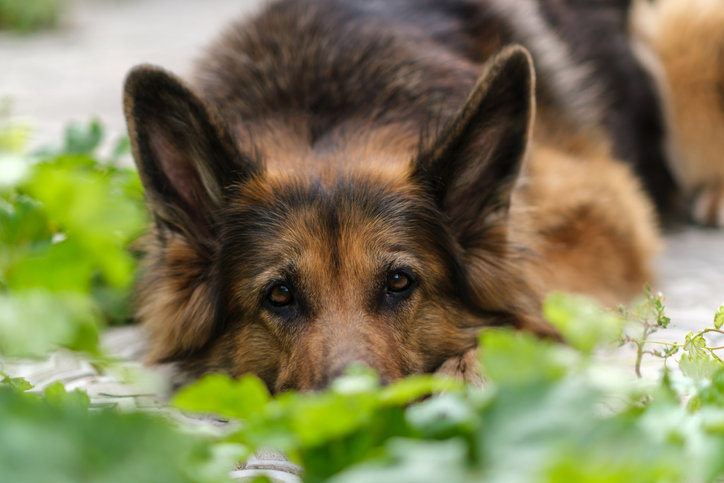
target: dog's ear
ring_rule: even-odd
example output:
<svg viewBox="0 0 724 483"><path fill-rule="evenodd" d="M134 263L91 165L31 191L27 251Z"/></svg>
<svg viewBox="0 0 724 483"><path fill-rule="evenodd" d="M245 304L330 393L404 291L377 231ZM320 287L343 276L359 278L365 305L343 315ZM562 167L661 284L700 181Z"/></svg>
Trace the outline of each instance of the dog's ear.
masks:
<svg viewBox="0 0 724 483"><path fill-rule="evenodd" d="M195 93L175 76L157 67L142 65L133 69L126 79L124 90L124 107L134 156L143 185L155 216L166 226L187 236L189 240L213 237L216 214L224 202L225 188L249 175L254 170L254 164L237 150L226 127Z"/></svg>
<svg viewBox="0 0 724 483"><path fill-rule="evenodd" d="M421 153L415 162L413 174L435 198L444 211L449 215L454 231L463 244L468 237L473 237L477 227L492 217L507 214L513 187L517 179L526 149L533 116L534 73L530 56L521 46L510 46L485 63L482 73L459 112L443 129L431 145Z"/></svg>

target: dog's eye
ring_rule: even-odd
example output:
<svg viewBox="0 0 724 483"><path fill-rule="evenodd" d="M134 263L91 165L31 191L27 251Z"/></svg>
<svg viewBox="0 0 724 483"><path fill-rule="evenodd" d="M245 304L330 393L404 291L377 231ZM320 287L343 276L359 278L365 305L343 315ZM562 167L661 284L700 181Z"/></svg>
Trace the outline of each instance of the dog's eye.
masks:
<svg viewBox="0 0 724 483"><path fill-rule="evenodd" d="M268 290L267 299L272 306L277 307L281 307L286 306L292 303L293 299L292 291L287 284L281 283L277 283Z"/></svg>
<svg viewBox="0 0 724 483"><path fill-rule="evenodd" d="M407 291L413 285L413 280L411 276L406 273L402 271L396 271L388 273L387 278L386 287L388 292L393 293L401 293Z"/></svg>

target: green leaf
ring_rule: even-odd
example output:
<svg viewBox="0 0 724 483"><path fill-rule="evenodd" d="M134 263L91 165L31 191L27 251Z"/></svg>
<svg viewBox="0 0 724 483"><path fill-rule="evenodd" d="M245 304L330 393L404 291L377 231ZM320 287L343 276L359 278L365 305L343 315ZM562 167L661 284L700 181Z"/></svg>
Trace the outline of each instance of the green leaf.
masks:
<svg viewBox="0 0 724 483"><path fill-rule="evenodd" d="M52 292L75 292L81 294L90 291L93 275L96 268L92 260L82 246L74 239L39 246L36 250L28 251L22 256L18 256L8 268L6 277L8 286L11 290L21 291L42 289Z"/></svg>
<svg viewBox="0 0 724 483"><path fill-rule="evenodd" d="M19 392L24 392L29 390L35 387L28 381L22 377L10 377L0 371L0 386L5 385L10 387Z"/></svg>
<svg viewBox="0 0 724 483"><path fill-rule="evenodd" d="M334 483L397 483L401 482L432 483L447 482L452 483L476 480L466 474L466 447L465 442L459 439L452 439L444 441L419 441L400 439L392 439L386 445L386 451L391 461L373 462L354 467L334 477L330 481Z"/></svg>
<svg viewBox="0 0 724 483"><path fill-rule="evenodd" d="M444 391L454 391L462 389L464 386L462 382L437 376L427 375L414 375L397 381L382 389L380 395L380 399L383 404L400 405L407 404L427 395Z"/></svg>
<svg viewBox="0 0 724 483"><path fill-rule="evenodd" d="M103 128L98 120L93 120L86 126L75 123L70 124L66 129L65 134L65 143L63 149L64 153L75 154L92 154L100 144L103 137Z"/></svg>
<svg viewBox="0 0 724 483"><path fill-rule="evenodd" d="M326 441L335 439L350 433L369 424L379 406L377 398L373 392L345 395L331 393L299 397L289 408L288 414L290 429L303 446L314 446Z"/></svg>
<svg viewBox="0 0 724 483"><path fill-rule="evenodd" d="M481 423L475 406L461 394L444 394L430 399L419 404L410 407L406 413L406 418L411 427L427 438L445 438L467 433L472 431Z"/></svg>
<svg viewBox="0 0 724 483"><path fill-rule="evenodd" d="M145 482L215 482L228 481L228 467L216 467L212 473L207 465L213 456L205 439L189 434L182 434L167 421L149 415L136 413L128 414L106 409L88 410L85 396L77 392L66 393L55 386L45 399L30 393L19 393L0 385L0 482L38 482L50 480L61 483L88 481L108 483Z"/></svg>
<svg viewBox="0 0 724 483"><path fill-rule="evenodd" d="M32 130L26 123L13 123L12 124L0 125L0 153L21 154L27 146ZM0 166L2 166L2 162L0 162Z"/></svg>
<svg viewBox="0 0 724 483"><path fill-rule="evenodd" d="M120 158L127 155L131 154L131 145L130 140L128 136L124 136L117 140L114 146L112 151L111 158L114 163Z"/></svg>
<svg viewBox="0 0 724 483"><path fill-rule="evenodd" d="M622 319L616 315L603 309L591 299L581 296L574 296L557 293L552 293L546 299L543 306L543 313L545 317L561 334L566 341L574 347L585 353L591 353L595 347L603 343L611 343L620 337L623 323Z"/></svg>
<svg viewBox="0 0 724 483"><path fill-rule="evenodd" d="M683 348L685 351L689 352L691 357L698 358L704 358L708 355L706 351L707 343L703 336L700 335L694 336L692 332L688 332L685 337L685 342Z"/></svg>
<svg viewBox="0 0 724 483"><path fill-rule="evenodd" d="M235 381L226 375L218 374L211 374L180 390L173 399L172 404L179 408L202 413L212 413L232 418L246 419L261 415L270 399L269 393L263 382L253 375L246 375Z"/></svg>
<svg viewBox="0 0 724 483"><path fill-rule="evenodd" d="M371 392L379 388L380 384L379 378L375 372L367 367L362 365L353 365L345 370L345 375L334 380L330 386L331 391L340 394L346 394L351 395Z"/></svg>
<svg viewBox="0 0 724 483"><path fill-rule="evenodd" d="M573 367L579 362L579 357L569 348L557 345L550 341L540 339L530 333L513 331L508 329L491 329L483 331L480 337L480 355L483 368L486 377L495 382L510 384L528 384L538 381L553 381L561 378Z"/></svg>
<svg viewBox="0 0 724 483"><path fill-rule="evenodd" d="M8 249L27 249L42 243L49 243L52 235L47 217L44 211L42 204L25 195L14 196L10 202L0 198L0 245Z"/></svg>
<svg viewBox="0 0 724 483"><path fill-rule="evenodd" d="M13 0L0 0L0 29L8 28L16 31L25 32L47 27L52 27L57 23L61 8L61 4L60 0L25 0L21 1Z"/></svg>
<svg viewBox="0 0 724 483"><path fill-rule="evenodd" d="M679 367L684 375L700 382L710 380L715 373L722 368L722 364L714 359L705 352L689 352L681 356L679 363Z"/></svg>
<svg viewBox="0 0 724 483"><path fill-rule="evenodd" d="M90 299L86 296L73 293L63 293L53 294L43 291L26 290L9 294L0 294L0 353L6 356L42 356L59 345L92 353L97 353L99 319Z"/></svg>
<svg viewBox="0 0 724 483"><path fill-rule="evenodd" d="M76 406L82 409L87 409L90 404L90 400L86 393L80 390L76 390L68 392L60 381L56 381L45 388L43 392L46 401L51 404L58 405L66 404L69 405Z"/></svg>
<svg viewBox="0 0 724 483"><path fill-rule="evenodd" d="M695 397L689 405L689 409L697 409L699 408L694 406L711 405L720 407L724 407L724 367L719 367L713 375L712 375L710 383L702 385Z"/></svg>
<svg viewBox="0 0 724 483"><path fill-rule="evenodd" d="M715 314L714 319L714 325L716 329L721 329L722 325L724 325L724 304L720 305L720 306Z"/></svg>
<svg viewBox="0 0 724 483"><path fill-rule="evenodd" d="M75 292L93 299L94 310L98 308L106 320L125 320L127 313L127 293L134 279L136 261L125 247L144 230L147 215L142 199L142 188L136 173L131 170L105 166L86 154L55 156L33 166L20 186L0 195L0 242L6 249L0 251L0 287L6 287L13 291L44 290L59 293Z"/></svg>

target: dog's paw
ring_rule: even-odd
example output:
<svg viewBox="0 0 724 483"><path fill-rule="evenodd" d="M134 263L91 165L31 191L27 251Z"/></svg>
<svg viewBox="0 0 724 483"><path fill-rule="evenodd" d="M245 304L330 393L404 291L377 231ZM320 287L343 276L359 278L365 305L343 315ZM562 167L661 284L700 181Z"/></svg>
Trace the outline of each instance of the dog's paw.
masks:
<svg viewBox="0 0 724 483"><path fill-rule="evenodd" d="M456 379L469 383L478 387L482 387L483 383L481 367L478 357L478 349L474 348L461 355L450 358L441 365L435 373L436 375L440 375Z"/></svg>
<svg viewBox="0 0 724 483"><path fill-rule="evenodd" d="M702 225L712 227L724 227L724 184L718 183L702 187L695 196L693 201L691 214L694 221Z"/></svg>

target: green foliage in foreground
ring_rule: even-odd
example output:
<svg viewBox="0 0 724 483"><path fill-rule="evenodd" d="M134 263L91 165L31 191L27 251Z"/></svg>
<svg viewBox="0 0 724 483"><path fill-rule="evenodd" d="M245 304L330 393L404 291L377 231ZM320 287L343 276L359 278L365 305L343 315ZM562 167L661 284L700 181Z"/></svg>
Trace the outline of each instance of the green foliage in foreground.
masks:
<svg viewBox="0 0 724 483"><path fill-rule="evenodd" d="M147 215L142 200L142 187L134 170L119 167L116 162L127 150L127 142L120 142L109 159L99 162L95 153L102 139L102 129L96 122L85 128L71 126L67 131L65 142L61 148L34 155L22 154L26 133L19 127L0 129L0 290L0 352L6 355L43 355L53 343L93 352L96 348L98 327L104 322L119 323L127 317L128 295L135 274L136 260L127 248L129 243L141 233L146 223Z"/></svg>
<svg viewBox="0 0 724 483"><path fill-rule="evenodd" d="M24 32L55 26L62 10L60 0L0 0L0 29L6 29Z"/></svg>
<svg viewBox="0 0 724 483"><path fill-rule="evenodd" d="M261 381L250 375L235 381L219 374L206 377L178 393L173 404L187 412L213 413L230 421L222 431L201 435L199 429L183 429L160 415L88 406L88 398L78 392L66 393L58 384L39 394L25 380L0 373L0 481L203 482L224 481L234 462L261 448L279 448L305 468L304 480L312 482L510 482L703 482L724 480L724 364L706 337L723 332L724 306L714 315L713 324L675 344L651 339L668 325L661 295L649 293L642 304L614 316L584 299L553 294L544 306L544 314L568 341L566 346L500 328L481 333L480 355L487 382L483 389L431 376L413 376L382 388L375 375L359 367L320 393L286 393L272 398ZM0 126L0 359L15 355L42 355L59 346L98 354L97 337L101 324L125 319L126 297L134 276L135 260L126 248L144 226L147 216L142 206L140 185L135 174L114 162L128 147L122 142L108 160L98 161L96 151L102 137L101 127L93 123L87 128L70 127L63 148L32 156L21 152L28 132L18 127ZM617 343L634 347L634 369L623 373L600 362L595 355ZM636 379L643 357L662 357L664 365L679 356L680 374L664 371L660 381Z"/></svg>
<svg viewBox="0 0 724 483"><path fill-rule="evenodd" d="M211 448L207 440L199 436L179 433L170 423L160 418L140 413L123 413L111 410L89 410L87 395L78 391L66 393L61 384L48 387L42 395L25 392L15 384L0 385L0 480L6 482L52 482L61 483L94 482L112 483L143 482L215 482L228 481L224 464L229 465L228 458L215 465L209 464L214 460Z"/></svg>
<svg viewBox="0 0 724 483"><path fill-rule="evenodd" d="M335 383L328 391L316 394L288 393L271 399L263 385L251 375L234 382L223 376L210 376L179 392L174 404L190 410L218 413L241 422L226 435L226 441L244 444L250 451L266 447L281 448L305 468L305 481L362 482L507 482L511 481L550 482L683 482L716 481L724 476L724 369L720 366L712 378L696 386L687 386L688 378L674 384L667 372L659 383L645 383L600 365L589 353L614 333L610 329L622 323L584 300L557 295L549 299L545 309L572 345L565 346L506 329L490 329L481 334L480 355L488 382L484 389L463 386L429 376L418 376L381 388L372 374L359 372ZM682 398L693 395L684 387L692 388L697 405L682 406ZM413 404L407 404L442 389L443 393ZM591 334L602 335L592 344Z"/></svg>

